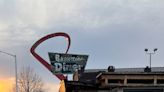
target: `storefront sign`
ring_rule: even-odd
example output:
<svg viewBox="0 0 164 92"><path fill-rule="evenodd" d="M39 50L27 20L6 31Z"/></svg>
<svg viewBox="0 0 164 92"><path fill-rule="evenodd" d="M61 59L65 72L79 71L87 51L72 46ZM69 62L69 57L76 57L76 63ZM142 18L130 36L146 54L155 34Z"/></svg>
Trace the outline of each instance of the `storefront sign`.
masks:
<svg viewBox="0 0 164 92"><path fill-rule="evenodd" d="M85 67L88 57L88 55L81 55L71 54L55 53L48 53L49 55L49 60L50 58L52 72L55 74L58 73L65 74L72 73L78 70L79 70L83 71Z"/></svg>

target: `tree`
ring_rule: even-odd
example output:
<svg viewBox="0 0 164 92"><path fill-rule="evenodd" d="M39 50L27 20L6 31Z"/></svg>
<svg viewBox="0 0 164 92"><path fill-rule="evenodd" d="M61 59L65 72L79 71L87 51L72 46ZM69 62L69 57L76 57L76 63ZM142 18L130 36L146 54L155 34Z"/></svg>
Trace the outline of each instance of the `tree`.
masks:
<svg viewBox="0 0 164 92"><path fill-rule="evenodd" d="M23 67L22 69L18 74L18 86L19 92L45 92L44 87L43 89L44 84L40 76L36 74L32 68L30 67Z"/></svg>

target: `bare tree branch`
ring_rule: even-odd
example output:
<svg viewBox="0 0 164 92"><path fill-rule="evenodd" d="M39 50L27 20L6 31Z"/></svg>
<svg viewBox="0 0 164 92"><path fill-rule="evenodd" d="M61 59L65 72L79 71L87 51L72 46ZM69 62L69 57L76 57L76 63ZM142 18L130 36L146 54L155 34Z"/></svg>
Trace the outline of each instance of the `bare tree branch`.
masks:
<svg viewBox="0 0 164 92"><path fill-rule="evenodd" d="M45 92L44 87L43 89L44 85L44 84L40 76L36 74L32 68L30 67L23 67L21 71L19 72L18 77L18 82L19 92Z"/></svg>

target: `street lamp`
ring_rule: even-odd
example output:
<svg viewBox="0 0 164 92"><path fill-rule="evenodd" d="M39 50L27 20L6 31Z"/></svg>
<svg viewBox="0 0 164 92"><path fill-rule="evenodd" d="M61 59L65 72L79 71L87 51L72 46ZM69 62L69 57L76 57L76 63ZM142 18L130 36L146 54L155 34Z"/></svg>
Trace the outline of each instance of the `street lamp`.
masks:
<svg viewBox="0 0 164 92"><path fill-rule="evenodd" d="M154 48L153 52L147 52L150 51L146 48L145 47L145 51L150 57L150 69L151 67L151 55L154 54L155 54L155 52L159 49L155 48Z"/></svg>
<svg viewBox="0 0 164 92"><path fill-rule="evenodd" d="M17 72L17 62L16 55L11 54L3 51L0 51L0 53L3 53L10 56L14 57L15 61L15 77L16 87L15 91L16 89L16 92L18 92L18 85Z"/></svg>

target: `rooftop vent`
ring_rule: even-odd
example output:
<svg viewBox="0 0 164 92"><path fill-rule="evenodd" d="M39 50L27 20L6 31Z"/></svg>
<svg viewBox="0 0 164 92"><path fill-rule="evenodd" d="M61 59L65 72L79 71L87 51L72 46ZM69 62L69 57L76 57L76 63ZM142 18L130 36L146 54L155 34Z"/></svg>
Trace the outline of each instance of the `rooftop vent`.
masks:
<svg viewBox="0 0 164 92"><path fill-rule="evenodd" d="M151 72L151 68L147 66L146 67L144 70L144 72Z"/></svg>
<svg viewBox="0 0 164 92"><path fill-rule="evenodd" d="M114 72L115 71L115 67L113 66L109 66L108 68L108 72Z"/></svg>

